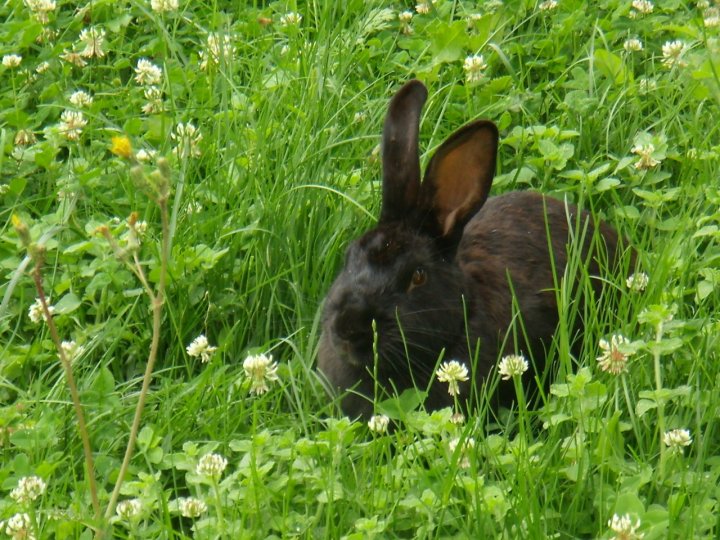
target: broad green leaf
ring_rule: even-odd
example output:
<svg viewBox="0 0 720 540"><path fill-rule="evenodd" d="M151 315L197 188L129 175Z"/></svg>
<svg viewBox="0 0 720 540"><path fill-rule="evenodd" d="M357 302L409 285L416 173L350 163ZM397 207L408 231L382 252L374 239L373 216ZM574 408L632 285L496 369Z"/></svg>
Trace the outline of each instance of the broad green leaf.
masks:
<svg viewBox="0 0 720 540"><path fill-rule="evenodd" d="M598 181L594 186L595 192L601 192L609 190L621 185L620 179L613 177L607 177Z"/></svg>
<svg viewBox="0 0 720 540"><path fill-rule="evenodd" d="M434 63L441 63L456 62L465 57L464 51L467 39L467 23L463 20L459 20L451 23L438 24L431 27L428 31L430 39L430 51L433 57Z"/></svg>
<svg viewBox="0 0 720 540"><path fill-rule="evenodd" d="M602 49L596 49L593 58L595 64L603 75L609 78L616 84L621 85L626 83L628 79L627 71L621 58L608 50Z"/></svg>
<svg viewBox="0 0 720 540"><path fill-rule="evenodd" d="M80 300L74 293L70 292L62 297L59 301L54 304L55 312L57 314L61 314L63 315L68 314L74 311L80 306L81 302Z"/></svg>
<svg viewBox="0 0 720 540"><path fill-rule="evenodd" d="M658 407L656 401L645 399L640 399L637 403L635 408L637 416L640 417L644 416L645 413Z"/></svg>

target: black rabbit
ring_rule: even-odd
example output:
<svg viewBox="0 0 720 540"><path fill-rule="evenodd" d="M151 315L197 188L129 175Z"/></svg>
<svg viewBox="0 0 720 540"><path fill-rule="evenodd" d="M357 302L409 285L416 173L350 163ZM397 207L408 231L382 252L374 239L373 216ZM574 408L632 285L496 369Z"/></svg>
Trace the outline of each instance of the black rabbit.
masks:
<svg viewBox="0 0 720 540"><path fill-rule="evenodd" d="M464 126L445 141L431 159L421 184L418 144L420 112L428 94L423 84L414 79L403 86L390 102L384 126L382 145L382 206L377 226L352 243L347 251L345 265L327 295L324 307L318 366L336 391L350 390L342 400L342 411L351 416L369 416L373 412L372 399L377 388L389 394L414 386L424 390L430 387L425 407L436 408L454 403L444 384L431 380L441 354L445 360L457 359L470 368L479 339L479 353L473 380L480 385L502 354L523 352L533 357L537 370L543 368L545 351L559 321L555 290L566 266L569 234L578 217L576 207L534 192L513 192L488 199L496 164L499 131L491 121L477 121ZM602 222L598 225L603 248L597 251L592 245L594 223L584 212L581 223L589 226L581 249L591 277L600 275L600 261L615 261L618 242L617 232ZM513 322L513 300L519 308L524 330L521 351L514 351L513 339L504 340ZM602 256L587 256L591 253L602 252ZM602 280L595 280L599 292Z"/></svg>

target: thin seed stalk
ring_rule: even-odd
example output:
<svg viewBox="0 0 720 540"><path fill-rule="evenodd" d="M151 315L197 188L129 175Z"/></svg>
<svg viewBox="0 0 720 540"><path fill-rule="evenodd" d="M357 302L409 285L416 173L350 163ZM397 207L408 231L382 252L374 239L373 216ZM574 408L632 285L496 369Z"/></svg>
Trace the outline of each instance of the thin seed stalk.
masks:
<svg viewBox="0 0 720 540"><path fill-rule="evenodd" d="M373 335L373 342L372 346L373 352L373 391L374 389L373 398L373 408L374 410L379 398L378 391L379 393L378 370L379 359L378 348L378 336L376 319L372 318L371 324Z"/></svg>
<svg viewBox="0 0 720 540"><path fill-rule="evenodd" d="M162 227L161 260L161 271L158 285L157 293L153 293L147 284L145 287L151 301L153 317L153 329L151 345L141 390L136 408L125 453L118 477L105 512L105 520L109 519L114 512L123 482L132 457L140 426L142 415L147 398L158 351L161 332L162 310L165 298L166 274L169 255L169 225L166 196L161 196L158 200L161 212ZM143 284L147 283L141 267L136 263L138 273Z"/></svg>
<svg viewBox="0 0 720 540"><path fill-rule="evenodd" d="M664 400L660 398L660 393L663 387L660 360L661 356L657 346L653 353L654 373L655 377L658 418L659 444L660 457L659 466L659 478L664 480L664 468L666 457L666 450L663 441L663 435L665 431L664 404ZM661 322L657 325L656 334L656 344L661 342L663 334L663 323Z"/></svg>
<svg viewBox="0 0 720 540"><path fill-rule="evenodd" d="M41 273L42 255L36 253L34 269L32 273L35 285L42 307L45 319L48 325L52 340L58 352L62 366L64 370L78 424L78 429L82 443L92 504L94 511L95 519L99 521L102 514L98 497L93 455L86 422L76 383L74 377L71 364L65 353L53 318L50 312L44 292Z"/></svg>

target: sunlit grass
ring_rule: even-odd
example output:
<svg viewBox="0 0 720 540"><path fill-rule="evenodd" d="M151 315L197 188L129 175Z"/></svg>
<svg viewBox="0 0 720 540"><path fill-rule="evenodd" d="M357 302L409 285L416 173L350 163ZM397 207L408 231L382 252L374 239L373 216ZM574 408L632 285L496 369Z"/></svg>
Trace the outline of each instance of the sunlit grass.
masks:
<svg viewBox="0 0 720 540"><path fill-rule="evenodd" d="M133 241L126 221L133 211L146 224L137 253L152 286L160 280L161 214L134 181L126 150L114 137L126 137L148 175L166 156L173 184L169 200L171 244L160 352L136 449L120 498L111 529L114 537L281 538L479 538L610 537L634 530L648 538L718 536L720 362L718 355L720 148L717 4L706 2L607 2L451 1L401 5L365 1L261 4L144 2L79 4L34 1L0 6L0 218L0 401L0 537L26 528L39 538L87 538L95 524L68 387L46 324L27 315L37 296L11 216L27 224L33 240L46 246L43 280L62 339L82 347L73 364L95 457L100 503L106 505L118 473L152 337L152 314L142 287L97 231L103 225L122 249ZM313 370L319 331L319 305L340 265L346 244L372 225L380 203L378 145L386 102L400 84L416 76L431 90L421 125L422 163L448 135L470 119L490 118L501 128L501 148L494 193L527 188L572 201L611 223L636 250L640 271L649 276L645 290L631 290L622 276L608 276L613 294L595 299L578 250L571 251L568 275L580 276L578 290L558 282L561 325L549 352L548 383L510 409L495 410L476 388L477 411L460 422L451 410L424 413L409 394L380 408L400 422L385 434L342 417ZM247 357L263 354L279 363L262 393L242 368ZM627 337L616 357L619 374L603 371L601 341ZM37 475L48 487L34 501L11 494ZM197 466L210 453L229 462L219 474L204 474ZM214 350L206 360L192 342L202 334Z"/></svg>

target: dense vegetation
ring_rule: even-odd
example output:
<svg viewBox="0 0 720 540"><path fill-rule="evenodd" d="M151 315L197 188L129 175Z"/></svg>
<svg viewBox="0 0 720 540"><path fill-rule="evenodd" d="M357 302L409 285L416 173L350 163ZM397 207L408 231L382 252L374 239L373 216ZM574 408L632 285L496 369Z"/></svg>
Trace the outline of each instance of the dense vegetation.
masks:
<svg viewBox="0 0 720 540"><path fill-rule="evenodd" d="M717 307L720 296L720 6L706 1L446 0L416 4L358 0L331 2L234 2L10 0L0 7L0 442L0 538L88 538L110 528L106 537L197 538L700 538L720 535L720 324ZM554 384L533 402L494 412L483 407L460 423L449 409L426 414L411 393L377 407L399 426L391 434L343 417L313 370L321 300L340 264L347 242L372 225L379 206L378 146L386 102L402 83L416 76L431 92L420 128L424 158L454 130L475 118L490 118L501 128L501 150L494 191L536 190L579 203L615 226L637 249L641 266L632 284L619 279L617 299L589 306L582 336L561 332L550 354ZM117 483L139 396L148 397L124 483ZM148 394L141 390L148 357L156 361ZM87 426L79 429L71 392L75 386ZM38 283L53 310L51 324L39 300ZM92 452L94 471L84 455L82 432ZM582 354L569 354L576 339Z"/></svg>

